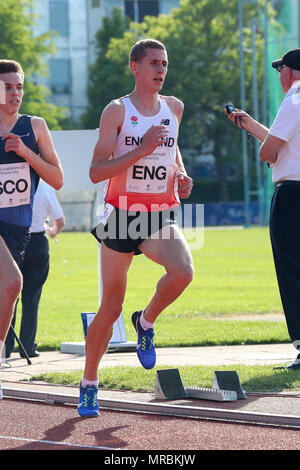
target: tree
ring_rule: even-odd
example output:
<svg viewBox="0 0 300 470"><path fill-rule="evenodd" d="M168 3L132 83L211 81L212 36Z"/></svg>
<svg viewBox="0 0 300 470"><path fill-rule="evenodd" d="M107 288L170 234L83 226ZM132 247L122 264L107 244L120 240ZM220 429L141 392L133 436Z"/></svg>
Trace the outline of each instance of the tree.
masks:
<svg viewBox="0 0 300 470"><path fill-rule="evenodd" d="M185 113L181 131L182 145L187 148L192 148L202 153L209 143L213 142L213 150L218 174L220 199L224 201L228 200L228 188L226 174L226 168L229 162L241 162L240 146L241 136L237 128L224 119L223 109L226 102L231 101L238 107L240 106L240 78L238 12L236 0L184 0L181 4L181 8L174 11L172 15L174 26L166 43L170 58L171 65L167 82L168 91L182 98L185 103ZM245 77L247 96L251 97L251 54L245 54ZM250 18L258 16L259 12L256 5L250 5L244 8L244 25L250 25ZM245 46L251 48L249 27L245 29ZM262 49L258 48L258 57L261 64L262 56ZM263 67L259 65L256 69L260 72L259 83ZM248 99L247 106L251 110L251 103Z"/></svg>
<svg viewBox="0 0 300 470"><path fill-rule="evenodd" d="M241 135L238 129L225 118L223 111L226 102L231 101L239 108L240 103L239 38L237 0L183 0L180 7L169 14L156 17L147 16L141 24L131 23L129 29L125 31L125 22L115 35L113 27L109 32L114 34L106 44L102 54L93 69L96 78L90 85L90 98L94 104L95 95L103 97L98 102L97 119L111 97L118 97L132 90L132 83L128 66L128 52L136 41L144 37L153 37L162 41L167 47L170 65L167 78L162 93L168 95L174 95L183 100L185 108L180 134L180 145L182 149L191 149L198 154L203 153L209 144L213 143L213 148L219 180L220 200L228 200L226 168L229 162L239 161L241 166L240 144ZM250 19L259 15L258 6L253 4L244 7L244 24L250 25ZM251 88L251 54L246 54L245 59L245 77L248 96ZM250 31L248 26L244 31L246 45L250 47ZM261 49L258 48L258 56L260 63L262 59ZM261 75L262 67L258 65L257 69ZM100 80L99 77L110 77L106 80ZM103 28L98 34L104 35ZM251 108L249 100L247 109Z"/></svg>
<svg viewBox="0 0 300 470"><path fill-rule="evenodd" d="M89 83L87 92L89 104L86 111L82 117L82 121L85 128L97 128L99 124L99 117L106 105L114 98L126 93L134 83L128 68L128 51L120 50L120 54L116 57L110 58L108 51L111 43L114 48L113 38L122 38L128 29L130 23L128 18L124 18L119 8L113 9L111 18L104 18L102 27L96 35L96 48L98 55L95 63L89 68Z"/></svg>
<svg viewBox="0 0 300 470"><path fill-rule="evenodd" d="M47 67L43 59L43 54L51 54L55 52L53 41L53 36L50 32L36 37L33 32L35 24L36 18L32 12L34 3L33 0L0 0L0 57L3 59L11 59L20 62L25 73L24 97L21 109L22 113L37 114L45 118L48 124L50 129L59 129L67 118L68 114L68 110L52 104L47 101L50 95L50 91L45 87L35 84L33 77L34 75L47 73Z"/></svg>

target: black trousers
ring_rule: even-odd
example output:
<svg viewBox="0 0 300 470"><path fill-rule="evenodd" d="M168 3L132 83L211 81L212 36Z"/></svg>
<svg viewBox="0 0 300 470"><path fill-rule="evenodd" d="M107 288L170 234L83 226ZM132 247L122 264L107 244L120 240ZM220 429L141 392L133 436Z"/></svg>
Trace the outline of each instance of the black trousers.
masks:
<svg viewBox="0 0 300 470"><path fill-rule="evenodd" d="M35 352L36 346L35 342L37 331L39 305L43 286L48 276L49 270L49 243L44 231L39 233L31 233L30 241L26 248L23 262L20 267L23 277L23 286L21 295L22 305L22 317L19 338L25 349L29 355ZM6 350L8 356L14 349L14 336L10 329L5 342ZM15 326L17 304L12 321L12 325Z"/></svg>
<svg viewBox="0 0 300 470"><path fill-rule="evenodd" d="M299 342L300 348L300 182L286 181L275 188L271 203L270 214L270 234L274 260L280 294L289 334L292 342Z"/></svg>

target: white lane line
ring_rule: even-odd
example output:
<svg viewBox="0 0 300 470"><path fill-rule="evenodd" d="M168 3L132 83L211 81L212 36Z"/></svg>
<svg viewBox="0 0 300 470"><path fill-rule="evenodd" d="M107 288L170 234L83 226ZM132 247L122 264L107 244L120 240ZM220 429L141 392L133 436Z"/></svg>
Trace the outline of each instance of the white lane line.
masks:
<svg viewBox="0 0 300 470"><path fill-rule="evenodd" d="M16 437L12 436L6 436L0 435L0 439L6 440L10 440L22 442L36 443L43 444L54 445L72 447L84 448L102 450L112 450L116 451L121 449L101 446L88 445L78 444L67 442L62 442L43 440L37 440L25 438Z"/></svg>

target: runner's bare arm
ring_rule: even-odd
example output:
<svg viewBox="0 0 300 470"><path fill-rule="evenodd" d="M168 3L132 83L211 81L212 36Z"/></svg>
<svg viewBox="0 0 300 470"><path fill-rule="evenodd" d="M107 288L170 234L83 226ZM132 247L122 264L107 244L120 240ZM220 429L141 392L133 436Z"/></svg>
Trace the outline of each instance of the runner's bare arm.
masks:
<svg viewBox="0 0 300 470"><path fill-rule="evenodd" d="M179 147L177 145L176 152L176 163L179 171L178 176L179 187L178 192L180 198L188 198L192 190L193 186L193 180L187 174L182 157ZM184 104L180 100L175 97L166 97L168 105L171 110L173 115L178 123L178 128L180 125L184 109Z"/></svg>
<svg viewBox="0 0 300 470"><path fill-rule="evenodd" d="M57 190L61 188L63 184L63 173L59 159L54 147L50 132L44 119L37 117L32 117L31 121L37 144L38 149L40 156L33 152L30 148L25 145L20 136L12 133L9 133L4 136L5 142L5 151L13 151L26 160L31 167L35 170L42 179Z"/></svg>
<svg viewBox="0 0 300 470"><path fill-rule="evenodd" d="M168 131L165 126L153 126L144 134L141 145L116 159L112 158L118 135L122 126L124 118L124 108L122 103L118 100L111 102L104 110L101 117L99 127L99 137L95 147L93 157L90 168L90 178L93 183L97 183L115 176L128 168L141 158L152 153L153 150L161 143L161 139L167 136Z"/></svg>
<svg viewBox="0 0 300 470"><path fill-rule="evenodd" d="M181 101L175 97L171 96L167 96L169 97L165 97L168 105L174 117L179 129L180 124L181 122L184 109L184 105L182 101ZM177 145L176 154L176 161L179 171L187 175L184 165L181 153L179 148Z"/></svg>
<svg viewBox="0 0 300 470"><path fill-rule="evenodd" d="M178 194L180 198L188 198L192 190L193 186L193 182L192 178L188 176L185 168L179 147L177 147L176 154L176 160L179 171L178 176L179 187L178 190Z"/></svg>

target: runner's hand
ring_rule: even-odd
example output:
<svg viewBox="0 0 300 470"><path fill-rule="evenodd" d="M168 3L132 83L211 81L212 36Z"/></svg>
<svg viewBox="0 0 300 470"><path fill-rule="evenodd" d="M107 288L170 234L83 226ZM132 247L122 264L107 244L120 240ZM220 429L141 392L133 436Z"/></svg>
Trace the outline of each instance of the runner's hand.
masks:
<svg viewBox="0 0 300 470"><path fill-rule="evenodd" d="M26 159L27 151L28 153L28 148L23 142L20 136L17 135L12 133L8 133L2 137L2 140L5 140L5 145L4 150L7 152L14 151L18 155Z"/></svg>
<svg viewBox="0 0 300 470"><path fill-rule="evenodd" d="M164 139L168 136L169 131L167 127L162 125L156 126L152 125L144 135L142 139L142 142L140 148L143 153L143 155L150 155L159 145L163 143Z"/></svg>
<svg viewBox="0 0 300 470"><path fill-rule="evenodd" d="M181 172L179 172L177 179L178 177L179 186L178 193L179 197L184 199L189 197L193 187L193 182L192 178Z"/></svg>

